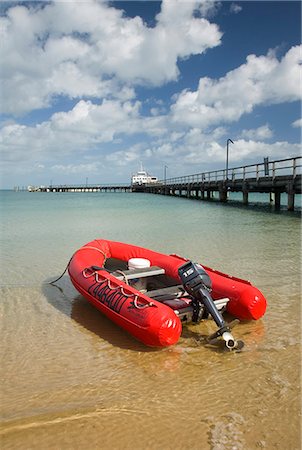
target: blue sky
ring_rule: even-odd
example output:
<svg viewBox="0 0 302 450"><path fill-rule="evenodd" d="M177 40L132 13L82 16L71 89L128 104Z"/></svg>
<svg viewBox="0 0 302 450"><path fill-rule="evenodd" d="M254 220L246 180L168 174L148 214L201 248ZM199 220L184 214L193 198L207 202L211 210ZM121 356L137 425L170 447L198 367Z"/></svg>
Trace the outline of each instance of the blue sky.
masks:
<svg viewBox="0 0 302 450"><path fill-rule="evenodd" d="M258 162L268 155L271 160L299 155L301 151L301 2L277 1L260 2L167 0L162 2L144 1L122 2L89 0L82 2L74 0L70 2L7 2L1 4L0 30L1 34L1 101L0 136L2 161L0 188L10 188L15 186L79 183L104 183L128 181L141 162L149 172L162 178L164 165L168 166L168 177L224 168L226 142L229 137L235 142L230 148L229 167Z"/></svg>

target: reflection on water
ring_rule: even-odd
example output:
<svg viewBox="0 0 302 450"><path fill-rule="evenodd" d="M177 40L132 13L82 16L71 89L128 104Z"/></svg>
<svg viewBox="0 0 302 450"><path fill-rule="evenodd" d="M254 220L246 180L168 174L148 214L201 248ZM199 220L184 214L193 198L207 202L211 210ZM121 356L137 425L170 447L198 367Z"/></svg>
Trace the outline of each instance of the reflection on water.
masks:
<svg viewBox="0 0 302 450"><path fill-rule="evenodd" d="M268 215L259 211L248 212L240 208L222 208L213 204L203 206L198 202L165 198L155 200L153 196L128 196L128 208L137 211L136 219L125 214L122 230L120 217L125 207L125 195L92 196L84 197L52 197L48 203L34 195L29 197L28 212L22 201L18 207L19 221L14 208L7 210L6 242L3 254L1 301L1 360L2 364L1 407L2 416L1 449L162 449L286 449L295 450L300 448L300 221L295 217ZM170 348L157 350L146 348L112 323L77 293L66 275L58 283L58 287L48 285L43 281L56 278L64 269L73 251L84 243L97 237L126 241L168 253L175 252L226 272L249 279L264 292L268 301L268 311L261 321L241 323L233 329L236 337L245 341L246 347L239 353L227 353L205 346L205 338L216 329L211 320L185 327L178 344ZM151 222L153 227L148 236L145 231ZM37 207L42 222L37 221ZM101 213L106 208L106 217Z"/></svg>

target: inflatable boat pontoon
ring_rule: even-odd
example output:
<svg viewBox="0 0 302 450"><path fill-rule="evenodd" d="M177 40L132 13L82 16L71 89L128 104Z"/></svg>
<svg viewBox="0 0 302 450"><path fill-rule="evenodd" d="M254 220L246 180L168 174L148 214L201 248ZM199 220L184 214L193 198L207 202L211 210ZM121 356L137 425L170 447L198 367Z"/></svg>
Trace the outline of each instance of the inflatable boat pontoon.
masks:
<svg viewBox="0 0 302 450"><path fill-rule="evenodd" d="M230 333L230 328L221 315L221 307L239 320L255 320L260 318L266 310L266 300L260 291L249 282L191 262L177 255L167 255L132 245L105 240L94 240L76 251L69 262L68 269L71 281L75 287L85 298L110 319L146 345L156 347L164 347L177 343L182 331L182 322L198 322L207 315L211 315L219 328L214 337L224 338L229 349L238 345Z"/></svg>

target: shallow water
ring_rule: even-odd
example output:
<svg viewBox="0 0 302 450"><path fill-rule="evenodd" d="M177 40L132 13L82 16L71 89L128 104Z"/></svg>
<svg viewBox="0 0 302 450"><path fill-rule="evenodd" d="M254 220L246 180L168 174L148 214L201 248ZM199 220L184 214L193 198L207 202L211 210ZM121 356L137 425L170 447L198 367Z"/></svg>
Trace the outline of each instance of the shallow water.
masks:
<svg viewBox="0 0 302 450"><path fill-rule="evenodd" d="M301 287L300 268L301 221L298 215L285 213L275 214L260 208L241 208L211 203L143 194L97 193L55 194L2 192L1 275L1 359L2 363L1 406L2 417L1 449L186 449L241 450L262 448L295 450L301 447L300 424L300 301ZM233 335L244 340L246 345L241 353L223 353L218 349L204 347L204 337L216 329L213 322L207 321L184 328L180 341L173 347L160 350L148 349L114 325L83 299L75 290L66 275L58 282L58 287L46 283L62 273L74 251L85 243L96 238L112 239L143 246L165 253L177 253L214 268L252 281L268 299L268 311L262 320L238 324Z"/></svg>

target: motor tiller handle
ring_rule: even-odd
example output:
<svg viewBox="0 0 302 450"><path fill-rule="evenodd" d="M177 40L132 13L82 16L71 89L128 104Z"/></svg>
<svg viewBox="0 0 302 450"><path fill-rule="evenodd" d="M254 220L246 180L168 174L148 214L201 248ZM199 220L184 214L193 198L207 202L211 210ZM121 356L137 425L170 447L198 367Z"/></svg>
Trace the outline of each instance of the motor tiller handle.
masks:
<svg viewBox="0 0 302 450"><path fill-rule="evenodd" d="M241 349L244 345L242 341L236 341L230 331L231 329L230 325L226 322L224 320L217 308L210 294L212 286L211 279L202 266L190 261L179 267L178 272L186 291L193 297L192 304L194 313L193 316L193 321L198 322L201 320L201 314L199 313L201 309L201 304L203 304L206 310L212 317L219 329L208 339L210 341L219 337L221 337L225 342L226 347L229 349Z"/></svg>

